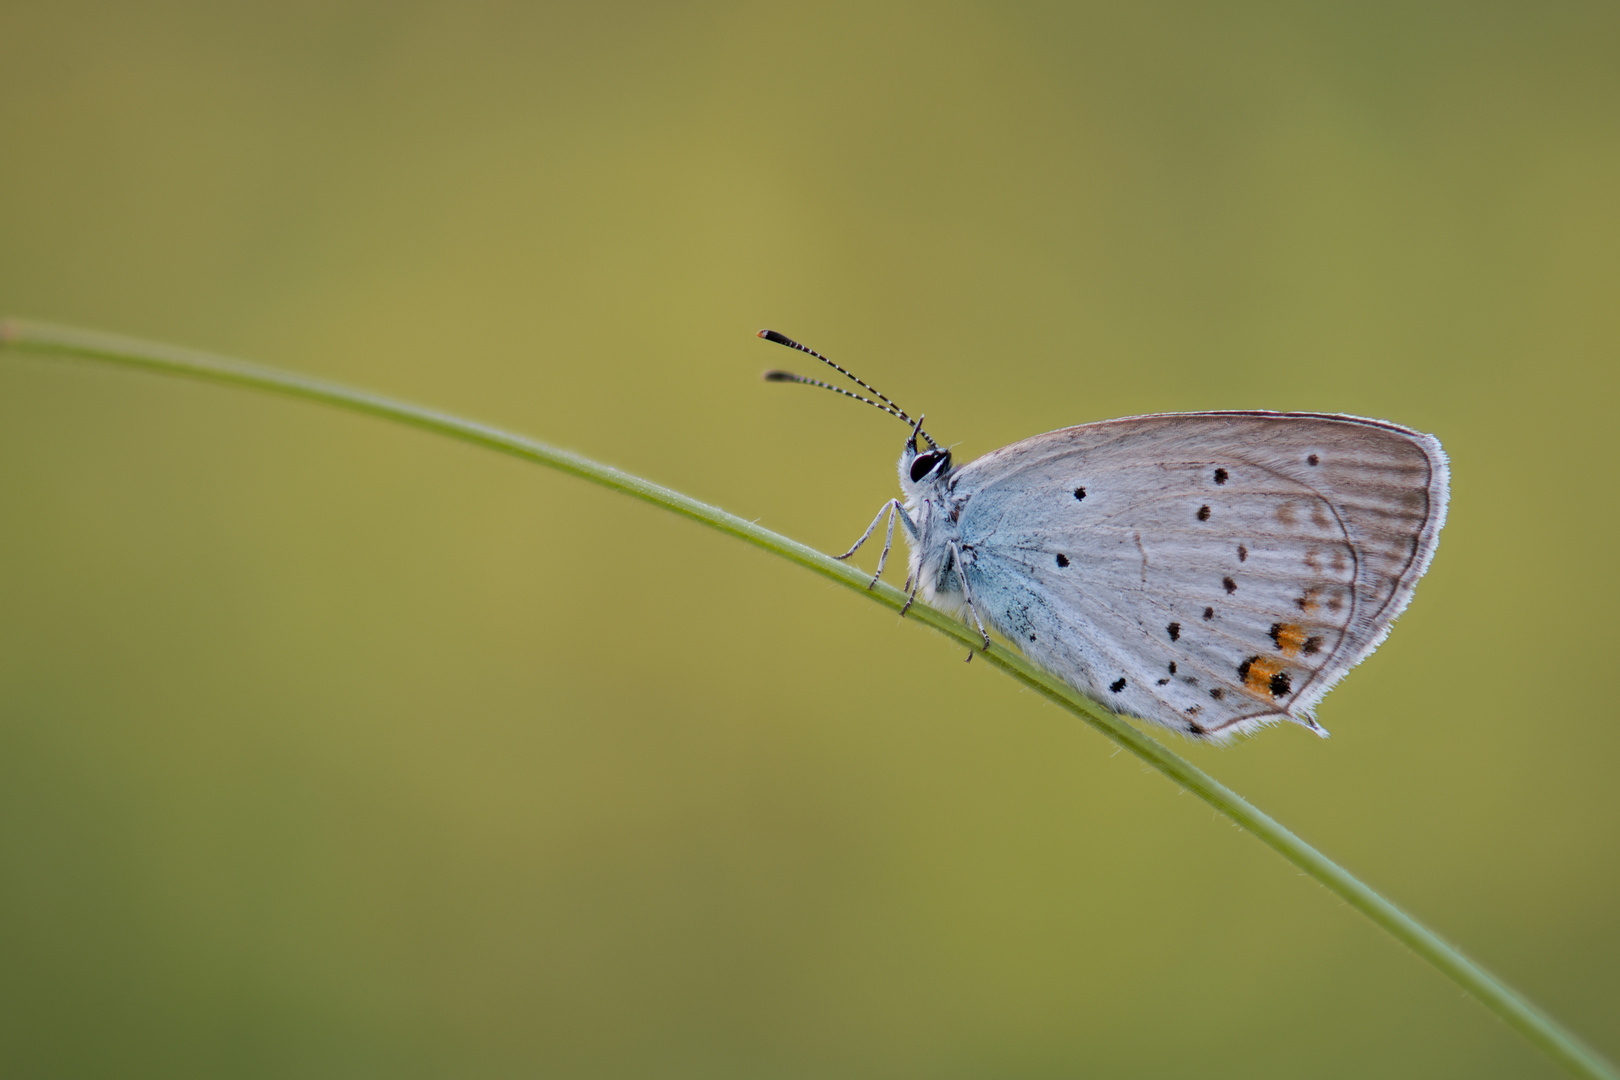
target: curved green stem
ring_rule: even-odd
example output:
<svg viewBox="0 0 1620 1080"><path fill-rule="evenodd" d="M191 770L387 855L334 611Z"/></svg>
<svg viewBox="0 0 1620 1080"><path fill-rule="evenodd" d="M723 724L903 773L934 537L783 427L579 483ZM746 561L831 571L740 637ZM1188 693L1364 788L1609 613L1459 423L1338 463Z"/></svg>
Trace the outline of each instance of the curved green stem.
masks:
<svg viewBox="0 0 1620 1080"><path fill-rule="evenodd" d="M675 491L567 451L451 415L314 378L207 354L89 332L18 321L0 321L0 347L38 354L99 360L164 373L249 387L312 400L417 427L555 468L658 505L779 555L896 611L905 603L904 593L884 583L869 590L868 575L802 544ZM1074 714L1243 827L1453 980L1575 1076L1620 1080L1611 1066L1567 1031L1460 952L1266 814L1156 740L1004 648L985 653L984 660ZM965 624L925 606L915 605L911 617L971 649L983 643Z"/></svg>

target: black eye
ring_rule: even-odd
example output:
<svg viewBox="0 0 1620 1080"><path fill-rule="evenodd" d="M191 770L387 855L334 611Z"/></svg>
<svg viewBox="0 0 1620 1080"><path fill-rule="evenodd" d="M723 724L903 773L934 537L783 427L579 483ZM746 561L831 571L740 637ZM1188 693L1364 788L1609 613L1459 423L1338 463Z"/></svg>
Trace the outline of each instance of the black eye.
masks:
<svg viewBox="0 0 1620 1080"><path fill-rule="evenodd" d="M910 471L911 478L914 483L918 483L931 472L942 459L948 463L949 457L949 451L931 450L918 455L915 459Z"/></svg>

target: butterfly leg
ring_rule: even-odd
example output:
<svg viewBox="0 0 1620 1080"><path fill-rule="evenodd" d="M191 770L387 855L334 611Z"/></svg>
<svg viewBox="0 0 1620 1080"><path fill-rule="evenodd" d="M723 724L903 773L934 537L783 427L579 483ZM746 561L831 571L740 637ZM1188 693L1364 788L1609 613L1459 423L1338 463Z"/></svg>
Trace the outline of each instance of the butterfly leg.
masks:
<svg viewBox="0 0 1620 1080"><path fill-rule="evenodd" d="M886 513L891 515L889 536L892 538L893 519L892 514L895 509L899 508L899 500L891 499L884 505L868 527L850 549L844 553L833 557L839 560L846 560L856 553L859 549L869 538Z"/></svg>
<svg viewBox="0 0 1620 1080"><path fill-rule="evenodd" d="M897 513L903 513L897 501L892 501L889 505L889 515L884 546L879 558L876 571L868 589L874 588L880 579L892 548L896 516Z"/></svg>
<svg viewBox="0 0 1620 1080"><path fill-rule="evenodd" d="M888 557L892 549L896 518L897 516L910 535L917 536L917 528L898 499L891 499L883 507L862 535L847 552L833 557L840 560L845 560L853 556L870 537L886 513L889 517L883 548L879 558L876 572L868 587L873 589L881 577Z"/></svg>
<svg viewBox="0 0 1620 1080"><path fill-rule="evenodd" d="M954 558L958 577L961 582L965 601L977 627L984 641L984 648L987 652L991 646L991 640L980 617L974 602L959 544L952 540L949 546Z"/></svg>
<svg viewBox="0 0 1620 1080"><path fill-rule="evenodd" d="M921 575L917 574L915 584L909 575L906 583L909 588L909 593L906 602L900 610L899 614L903 617L912 605L920 587Z"/></svg>

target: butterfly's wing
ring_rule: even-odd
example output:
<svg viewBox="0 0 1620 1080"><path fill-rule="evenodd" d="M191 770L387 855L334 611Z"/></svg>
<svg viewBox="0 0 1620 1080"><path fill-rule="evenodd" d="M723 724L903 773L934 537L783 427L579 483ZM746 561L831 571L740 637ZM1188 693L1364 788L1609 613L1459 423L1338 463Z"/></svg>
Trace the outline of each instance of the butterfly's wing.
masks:
<svg viewBox="0 0 1620 1080"><path fill-rule="evenodd" d="M1380 644L1433 555L1447 505L1449 470L1436 439L1392 424L1336 415L1236 412L1153 415L1084 425L1026 439L963 466L952 477L965 567L979 612L1041 664L1107 705L1191 734L1225 736L1287 717L1319 731L1309 711L1341 676Z"/></svg>

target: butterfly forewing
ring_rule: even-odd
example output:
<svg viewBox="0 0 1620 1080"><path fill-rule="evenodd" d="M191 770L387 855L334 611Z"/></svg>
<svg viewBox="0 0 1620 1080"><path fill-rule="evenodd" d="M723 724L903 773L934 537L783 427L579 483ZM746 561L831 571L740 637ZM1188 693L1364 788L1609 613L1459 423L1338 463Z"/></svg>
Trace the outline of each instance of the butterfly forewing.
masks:
<svg viewBox="0 0 1620 1080"><path fill-rule="evenodd" d="M1447 503L1445 459L1434 439L1394 425L1339 416L1263 413L1205 413L1150 416L1085 425L1026 439L964 466L952 477L964 556L979 611L1037 661L1112 707L1194 734L1230 735L1285 716L1313 726L1308 711L1335 681L1376 646L1407 602L1432 553Z"/></svg>

